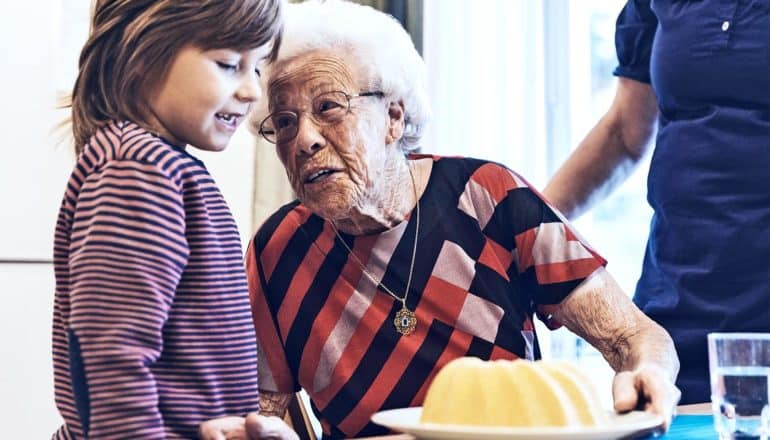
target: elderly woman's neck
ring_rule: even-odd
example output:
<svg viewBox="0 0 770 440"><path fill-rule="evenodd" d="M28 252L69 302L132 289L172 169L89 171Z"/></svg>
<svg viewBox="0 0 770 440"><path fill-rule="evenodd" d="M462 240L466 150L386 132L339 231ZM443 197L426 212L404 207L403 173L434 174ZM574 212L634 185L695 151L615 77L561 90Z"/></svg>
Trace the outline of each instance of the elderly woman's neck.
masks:
<svg viewBox="0 0 770 440"><path fill-rule="evenodd" d="M401 160L399 163L388 169L377 180L383 183L365 199L361 205L356 207L348 218L335 220L335 225L339 230L351 235L363 235L377 233L390 229L402 223L409 215L415 207L424 189L424 183L425 177L424 164L413 161Z"/></svg>

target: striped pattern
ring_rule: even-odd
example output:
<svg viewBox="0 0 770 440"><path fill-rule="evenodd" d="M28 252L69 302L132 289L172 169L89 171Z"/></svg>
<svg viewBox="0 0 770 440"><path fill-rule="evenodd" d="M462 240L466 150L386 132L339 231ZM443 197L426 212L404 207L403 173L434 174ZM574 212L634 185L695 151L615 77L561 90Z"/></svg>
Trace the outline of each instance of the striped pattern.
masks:
<svg viewBox="0 0 770 440"><path fill-rule="evenodd" d="M379 434L385 431L369 422L370 415L382 409L420 405L435 372L450 360L467 355L488 359L539 358L532 320L533 312L550 304L556 304L606 261L577 239L574 233L522 178L499 165L478 160L436 157L427 189L420 200L421 220L417 259L407 305L418 316L415 333L402 338L391 323L401 304L372 283L340 243L329 224L296 201L283 207L263 224L247 251L246 261L255 324L264 354L260 367L264 390L269 382L277 392L293 392L301 387L307 390L327 436L334 438ZM409 221L381 234L357 237L341 235L371 273L397 294L403 294L409 270L416 218L411 214Z"/></svg>
<svg viewBox="0 0 770 440"><path fill-rule="evenodd" d="M79 158L66 188L55 232L54 259L56 287L53 327L53 350L56 403L66 425L53 438L195 438L199 422L224 415L241 415L258 409L255 335L251 318L239 236L235 222L216 185L202 163L185 152L171 146L131 123L113 123L98 131Z"/></svg>

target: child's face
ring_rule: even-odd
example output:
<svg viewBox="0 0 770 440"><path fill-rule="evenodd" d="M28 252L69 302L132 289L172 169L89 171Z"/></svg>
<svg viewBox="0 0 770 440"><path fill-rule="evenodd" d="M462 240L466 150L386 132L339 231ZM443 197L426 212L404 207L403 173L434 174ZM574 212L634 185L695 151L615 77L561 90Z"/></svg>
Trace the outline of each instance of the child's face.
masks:
<svg viewBox="0 0 770 440"><path fill-rule="evenodd" d="M270 48L261 48L241 52L225 49L217 49L204 51L188 45L177 54L170 67L165 81L150 91L146 99L149 107L148 122L162 137L177 145L190 144L203 150L220 151L225 148L236 129L245 118L254 102L262 96L258 81L258 71Z"/></svg>

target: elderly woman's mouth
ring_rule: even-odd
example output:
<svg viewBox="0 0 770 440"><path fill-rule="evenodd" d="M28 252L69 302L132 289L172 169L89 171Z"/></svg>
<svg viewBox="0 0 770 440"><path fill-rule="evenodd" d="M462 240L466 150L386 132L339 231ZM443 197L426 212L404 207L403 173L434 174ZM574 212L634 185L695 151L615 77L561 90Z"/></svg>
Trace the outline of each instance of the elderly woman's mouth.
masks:
<svg viewBox="0 0 770 440"><path fill-rule="evenodd" d="M315 171L306 176L304 180L306 184L318 183L328 178L334 174L339 172L339 170L333 169L323 169L321 170Z"/></svg>

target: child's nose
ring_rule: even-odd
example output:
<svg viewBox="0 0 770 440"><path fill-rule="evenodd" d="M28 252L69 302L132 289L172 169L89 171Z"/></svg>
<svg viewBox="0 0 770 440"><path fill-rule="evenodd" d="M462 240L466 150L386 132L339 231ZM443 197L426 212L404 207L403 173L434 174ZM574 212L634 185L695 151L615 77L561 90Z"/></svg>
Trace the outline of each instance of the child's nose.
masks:
<svg viewBox="0 0 770 440"><path fill-rule="evenodd" d="M254 102L260 99L262 95L262 91L257 78L252 75L247 75L241 82L235 96L242 101Z"/></svg>

